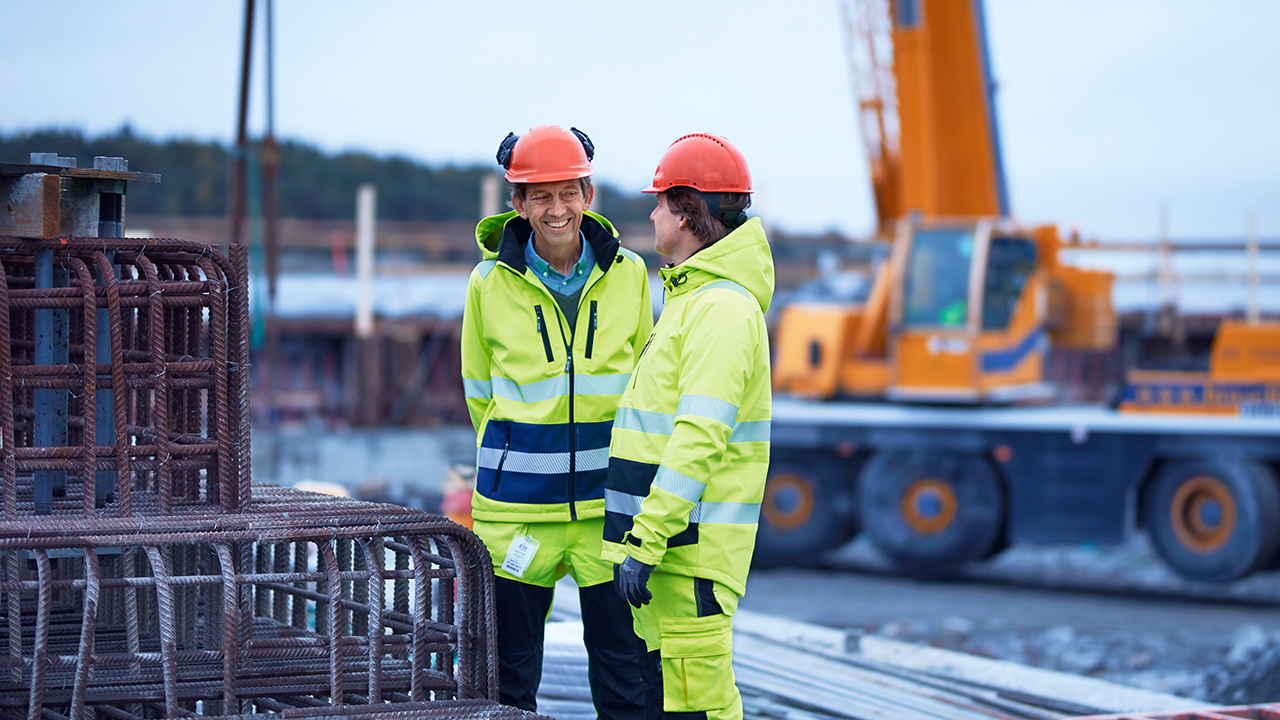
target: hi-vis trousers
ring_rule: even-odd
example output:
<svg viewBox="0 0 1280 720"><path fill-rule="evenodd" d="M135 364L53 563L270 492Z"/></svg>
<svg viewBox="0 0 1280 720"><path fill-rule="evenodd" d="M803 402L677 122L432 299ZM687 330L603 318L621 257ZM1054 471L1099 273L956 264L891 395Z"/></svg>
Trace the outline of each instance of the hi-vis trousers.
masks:
<svg viewBox="0 0 1280 720"><path fill-rule="evenodd" d="M546 618L553 602L555 582L569 573L578 585L584 626L584 640L589 656L588 677L594 706L600 720L646 720L657 715L646 715L641 668L645 659L642 641L633 632L629 605L617 595L612 583L612 565L600 560L604 519L597 518L570 522L522 524L475 521L475 532L487 544L496 570L495 597L497 621L500 703L531 711L536 710L536 694L541 681ZM520 579L501 569L508 548L514 536L531 536L541 544Z"/></svg>
<svg viewBox="0 0 1280 720"><path fill-rule="evenodd" d="M732 617L736 612L739 596L727 587L713 581L654 571L647 585L654 597L648 604L633 610L636 633L644 638L648 655L643 674L647 696L652 697L660 687L667 720L741 720L743 713L741 698L736 686L732 666Z"/></svg>

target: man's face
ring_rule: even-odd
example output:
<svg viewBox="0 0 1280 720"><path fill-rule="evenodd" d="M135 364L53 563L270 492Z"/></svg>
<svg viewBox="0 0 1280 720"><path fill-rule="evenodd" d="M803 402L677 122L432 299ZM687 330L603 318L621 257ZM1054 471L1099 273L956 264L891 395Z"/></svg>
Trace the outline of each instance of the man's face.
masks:
<svg viewBox="0 0 1280 720"><path fill-rule="evenodd" d="M513 197L513 205L520 216L530 222L538 239L551 246L561 246L579 243L580 227L584 213L590 206L594 190L590 187L584 195L580 180L574 179L565 181L529 184L522 199L518 196Z"/></svg>
<svg viewBox="0 0 1280 720"><path fill-rule="evenodd" d="M681 223L685 218L672 212L668 205L668 199L665 193L659 193L657 197L657 207L651 212L650 219L654 223L655 233L655 251L660 255L667 257L672 257L677 249L677 244L681 237Z"/></svg>

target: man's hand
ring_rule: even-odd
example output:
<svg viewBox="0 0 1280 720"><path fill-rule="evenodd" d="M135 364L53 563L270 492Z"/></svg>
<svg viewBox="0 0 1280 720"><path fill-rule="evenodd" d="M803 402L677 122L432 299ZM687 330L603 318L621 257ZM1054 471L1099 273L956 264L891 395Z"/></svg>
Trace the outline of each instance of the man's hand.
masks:
<svg viewBox="0 0 1280 720"><path fill-rule="evenodd" d="M622 563L614 566L614 580L615 588L620 596L634 607L639 608L649 602L652 598L652 594L647 588L647 581L654 567L643 563L629 556Z"/></svg>

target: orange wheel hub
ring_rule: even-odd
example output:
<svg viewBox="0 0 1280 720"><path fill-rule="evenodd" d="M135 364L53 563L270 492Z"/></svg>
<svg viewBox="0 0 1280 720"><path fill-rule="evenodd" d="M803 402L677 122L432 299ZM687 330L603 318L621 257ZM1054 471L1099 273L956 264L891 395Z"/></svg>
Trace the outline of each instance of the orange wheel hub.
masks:
<svg viewBox="0 0 1280 720"><path fill-rule="evenodd" d="M814 495L811 483L794 474L782 474L768 478L761 513L772 526L786 530L795 529L805 524L813 513Z"/></svg>
<svg viewBox="0 0 1280 720"><path fill-rule="evenodd" d="M955 493L947 483L932 478L914 480L908 487L900 502L900 513L910 527L919 533L927 535L940 533L950 526L956 515L958 503Z"/></svg>
<svg viewBox="0 0 1280 720"><path fill-rule="evenodd" d="M1218 478L1207 475L1198 475L1187 480L1177 489L1170 508L1172 529L1179 542L1188 549L1199 554L1208 554L1222 548L1233 534L1236 525L1237 511L1235 500L1229 488Z"/></svg>

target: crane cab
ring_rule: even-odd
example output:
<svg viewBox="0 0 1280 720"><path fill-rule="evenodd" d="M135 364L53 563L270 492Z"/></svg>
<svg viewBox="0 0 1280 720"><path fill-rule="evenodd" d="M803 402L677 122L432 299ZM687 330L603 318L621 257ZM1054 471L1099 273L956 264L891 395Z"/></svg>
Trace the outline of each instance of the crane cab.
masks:
<svg viewBox="0 0 1280 720"><path fill-rule="evenodd" d="M886 396L890 399L964 403L1049 398L1053 389L1041 381L1048 344L1045 326L1047 311L1047 274L1041 268L1037 242L1029 234L985 222L966 224L941 224L917 228L895 247L895 268L902 268L890 299L890 373Z"/></svg>
<svg viewBox="0 0 1280 720"><path fill-rule="evenodd" d="M809 397L845 396L934 403L1004 403L1045 401L1053 398L1055 389L1043 380L1046 357L1051 345L1092 348L1114 346L1115 315L1110 303L1111 274L1062 266L1058 262L1059 238L1055 227L1021 228L1005 221L968 219L904 222L866 303L857 306L793 305L785 309L779 322L775 389Z"/></svg>

